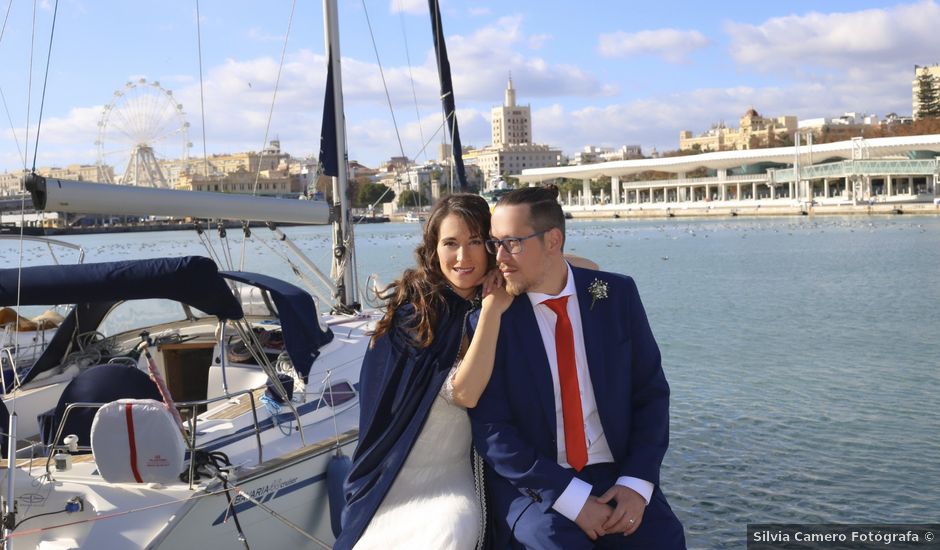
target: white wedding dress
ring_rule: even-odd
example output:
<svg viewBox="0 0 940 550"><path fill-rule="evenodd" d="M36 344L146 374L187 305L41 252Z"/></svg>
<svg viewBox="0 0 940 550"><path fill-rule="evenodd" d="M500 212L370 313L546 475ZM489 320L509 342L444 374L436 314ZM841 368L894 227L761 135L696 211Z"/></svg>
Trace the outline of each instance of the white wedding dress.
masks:
<svg viewBox="0 0 940 550"><path fill-rule="evenodd" d="M465 409L452 403L450 382L454 373L452 371L432 406L427 419L411 451L388 493L354 548L358 550L383 549L428 549L473 550L482 533L482 507L471 464L471 431L469 418Z"/></svg>

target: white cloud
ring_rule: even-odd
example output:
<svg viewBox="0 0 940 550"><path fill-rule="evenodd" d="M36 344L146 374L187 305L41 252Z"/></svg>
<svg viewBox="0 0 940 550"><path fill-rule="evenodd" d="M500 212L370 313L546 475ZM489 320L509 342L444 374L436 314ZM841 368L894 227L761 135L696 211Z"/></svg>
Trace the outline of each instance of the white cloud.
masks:
<svg viewBox="0 0 940 550"><path fill-rule="evenodd" d="M38 151L37 166L63 166L74 163L93 164L96 160L97 125L102 113L103 105L84 108L72 108L65 116L45 118L42 123L40 139L42 144ZM34 124L29 133L30 145L25 145L26 129L21 127L15 130L15 141L12 128L3 133L5 155L1 158L5 169L15 169L23 164L23 159L17 155L17 150L26 155L31 166L36 136L36 128Z"/></svg>
<svg viewBox="0 0 940 550"><path fill-rule="evenodd" d="M854 12L825 14L816 12L800 15L772 18L759 25L740 23L726 23L725 28L731 39L730 52L735 61L740 64L768 71L814 66L839 69L860 68L873 78L885 67L897 68L899 59L904 59L908 70L912 65L936 62L936 52L940 51L940 6L932 0L922 2Z"/></svg>
<svg viewBox="0 0 940 550"><path fill-rule="evenodd" d="M489 113L491 107L500 103L510 71L522 103L537 102L539 98L608 97L615 91L583 67L549 62L531 51L553 37L528 33L521 14L507 17L473 20L472 31L447 35L463 142L478 146L490 143ZM264 56L233 58L204 67L205 136L208 154L261 149L278 69L278 47ZM305 49L289 52L282 71L268 139L280 138L283 149L298 156L318 151L326 63L323 55ZM351 156L367 163L376 163L396 153L398 148L379 70L371 56L358 58L343 57L344 89ZM430 39L410 58L419 62L410 68L402 61L386 63L383 71L400 127L406 155L414 155L421 147L421 133L427 141L440 124L441 112L437 66ZM47 110L43 124L40 164L94 163L100 106L90 106L67 110ZM186 111L193 157L202 155L203 122L198 75L168 64L165 74L144 73L117 78L117 82L142 78L163 81ZM0 132L0 169L19 167L11 132ZM390 0L390 6L427 14L425 0ZM267 39L261 27L250 31L246 29L240 36ZM422 124L419 131L413 92L416 96ZM156 149L159 157L175 156L175 152ZM439 134L428 152L435 157ZM21 140L26 130L17 130Z"/></svg>
<svg viewBox="0 0 940 550"><path fill-rule="evenodd" d="M428 10L428 5L426 0L390 0L389 9L391 13L400 13L400 12L412 14L427 14Z"/></svg>
<svg viewBox="0 0 940 550"><path fill-rule="evenodd" d="M708 38L699 31L691 30L659 29L628 33L621 31L599 35L598 50L603 57L621 57L647 54L657 56L671 63L679 63L685 61L692 52L706 47L710 44Z"/></svg>
<svg viewBox="0 0 940 550"><path fill-rule="evenodd" d="M257 42L284 42L284 35L273 34L264 32L261 28L255 27L251 27L247 32L248 39Z"/></svg>
<svg viewBox="0 0 940 550"><path fill-rule="evenodd" d="M589 106L570 110L557 104L533 111L533 135L535 141L555 146L570 154L590 145L617 147L628 144L640 144L647 155L654 146L660 151L678 149L678 132L690 129L695 135L704 132L714 123L723 122L734 128L746 110L752 107L765 116L795 115L801 118L839 115L846 111L882 114L892 111L909 113L910 78L905 70L887 77L885 82L873 82L863 87L853 80L837 79L817 83L799 82L783 86L751 87L705 88L645 98L618 104Z"/></svg>
<svg viewBox="0 0 940 550"><path fill-rule="evenodd" d="M528 37L528 45L529 49L536 50L543 48L546 42L550 41L554 37L549 34L536 34Z"/></svg>
<svg viewBox="0 0 940 550"><path fill-rule="evenodd" d="M519 15L503 17L469 35L456 35L448 37L448 47L458 101L487 101L491 103L500 99L510 71L521 98L572 96L586 96L609 95L614 89L599 82L595 76L577 66L560 64L553 65L538 57L528 57L518 51L527 44L530 37L523 30L523 18Z"/></svg>
<svg viewBox="0 0 940 550"><path fill-rule="evenodd" d="M468 12L471 16L478 17L490 15L493 11L487 7L472 7L468 9Z"/></svg>
<svg viewBox="0 0 940 550"><path fill-rule="evenodd" d="M384 159L400 154L397 138L391 121L387 116L359 120L348 127L348 138L352 145L350 154L353 159ZM422 116L420 123L416 121L403 122L399 120L401 137L405 155L420 162L437 158L438 147L442 142L442 135L446 132L440 112ZM490 125L488 114L474 109L458 109L457 115L462 144L479 146L490 142Z"/></svg>

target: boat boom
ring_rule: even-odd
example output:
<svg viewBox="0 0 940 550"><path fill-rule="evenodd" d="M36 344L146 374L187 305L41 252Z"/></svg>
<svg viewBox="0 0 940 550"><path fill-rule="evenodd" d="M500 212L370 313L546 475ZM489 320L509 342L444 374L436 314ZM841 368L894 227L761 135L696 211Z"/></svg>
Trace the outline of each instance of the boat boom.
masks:
<svg viewBox="0 0 940 550"><path fill-rule="evenodd" d="M282 223L315 224L327 224L330 220L330 208L324 201L294 200L231 194L164 189L87 182L43 177L36 174L31 174L26 177L25 185L37 210L84 214L100 214L142 216L161 216L240 220Z"/></svg>

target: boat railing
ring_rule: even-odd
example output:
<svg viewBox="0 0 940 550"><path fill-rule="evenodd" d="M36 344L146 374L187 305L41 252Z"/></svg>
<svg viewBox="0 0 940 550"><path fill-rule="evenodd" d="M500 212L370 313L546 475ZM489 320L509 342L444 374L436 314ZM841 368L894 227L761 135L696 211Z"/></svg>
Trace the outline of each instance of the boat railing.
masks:
<svg viewBox="0 0 940 550"><path fill-rule="evenodd" d="M245 389L209 399L183 402L178 402L174 404L177 410L190 412L190 416L187 422L189 431L186 443L190 456L188 477L191 490L193 486L195 469L195 458L198 415L198 408L222 401L229 401L239 398L242 394L247 395L250 400L259 464L263 461L262 445L254 389ZM69 404L65 409L62 418L58 423L55 435L48 449L45 467L46 474L52 479L51 465L57 451L70 449L67 445L56 443L62 440L66 421L73 410L84 408L99 409L108 403L101 402L77 402ZM91 445L79 445L75 448L79 451L92 451Z"/></svg>
<svg viewBox="0 0 940 550"><path fill-rule="evenodd" d="M78 253L78 259L77 264L82 264L84 260L85 252L83 247L79 245L61 240L47 237L23 235L16 234L14 235L0 235L0 240L18 240L29 241L46 245L52 257L53 262L57 265L59 264L59 259L55 252L54 246L71 249Z"/></svg>
<svg viewBox="0 0 940 550"><path fill-rule="evenodd" d="M189 439L187 443L190 453L189 473L188 478L190 490L193 486L195 473L195 458L198 417L198 407L205 406L221 401L231 401L244 394L248 396L250 401L258 456L258 464L263 463L263 456L260 432L260 425L258 419L254 390L246 389L221 395L210 399L193 401L179 402L175 404L176 408L181 411L187 410L190 414L187 422L189 426Z"/></svg>
<svg viewBox="0 0 940 550"><path fill-rule="evenodd" d="M2 392L5 396L8 392L6 377L2 371L5 366L8 364L13 373L13 388L9 388L12 389L18 387L21 383L14 355L15 346L5 346L0 351L0 384L2 384Z"/></svg>

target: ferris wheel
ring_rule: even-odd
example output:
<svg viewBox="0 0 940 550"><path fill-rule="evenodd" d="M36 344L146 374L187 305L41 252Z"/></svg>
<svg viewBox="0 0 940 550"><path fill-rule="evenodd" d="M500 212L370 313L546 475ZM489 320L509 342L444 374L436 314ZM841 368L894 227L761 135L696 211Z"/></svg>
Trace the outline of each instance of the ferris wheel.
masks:
<svg viewBox="0 0 940 550"><path fill-rule="evenodd" d="M150 82L143 78L135 82L127 82L123 88L115 91L112 99L105 107L98 123L97 152L97 162L100 181L129 185L157 187L169 187L168 175L157 160L157 151L163 158L180 160L173 171L184 170L191 145L188 138L189 124L186 120L182 107L174 98L171 90L164 89L158 81ZM113 171L124 168L120 176L112 177Z"/></svg>

